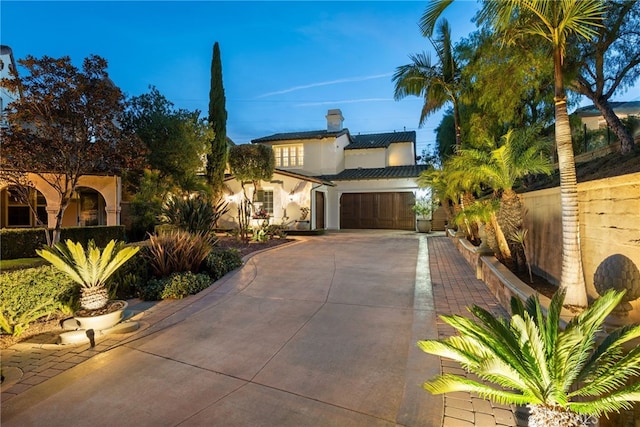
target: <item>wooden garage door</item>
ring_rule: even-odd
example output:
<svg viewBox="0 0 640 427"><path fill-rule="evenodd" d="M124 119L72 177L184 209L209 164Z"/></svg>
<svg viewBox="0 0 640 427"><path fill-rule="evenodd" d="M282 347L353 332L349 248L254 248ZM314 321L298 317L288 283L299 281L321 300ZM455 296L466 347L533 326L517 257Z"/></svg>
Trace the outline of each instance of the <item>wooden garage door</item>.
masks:
<svg viewBox="0 0 640 427"><path fill-rule="evenodd" d="M342 229L390 229L415 230L415 215L411 208L414 204L415 198L413 192L386 192L384 193L346 193L341 196L340 213L340 225Z"/></svg>

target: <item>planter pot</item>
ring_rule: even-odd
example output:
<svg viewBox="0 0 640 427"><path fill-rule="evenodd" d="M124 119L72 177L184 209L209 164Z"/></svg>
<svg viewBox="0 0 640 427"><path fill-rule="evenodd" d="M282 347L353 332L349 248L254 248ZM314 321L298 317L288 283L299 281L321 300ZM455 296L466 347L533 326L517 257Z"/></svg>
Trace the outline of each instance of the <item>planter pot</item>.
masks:
<svg viewBox="0 0 640 427"><path fill-rule="evenodd" d="M127 301L109 301L110 310L103 314L98 314L94 315L81 312L77 312L74 316L74 318L78 324L80 329L88 330L90 329L97 331L108 329L119 323L123 318L124 312L128 305Z"/></svg>
<svg viewBox="0 0 640 427"><path fill-rule="evenodd" d="M298 230L309 230L310 228L310 222L308 221L296 221L296 223L295 228Z"/></svg>
<svg viewBox="0 0 640 427"><path fill-rule="evenodd" d="M423 219L417 219L416 223L417 231L419 232L426 233L430 233L432 228L432 225L431 220Z"/></svg>

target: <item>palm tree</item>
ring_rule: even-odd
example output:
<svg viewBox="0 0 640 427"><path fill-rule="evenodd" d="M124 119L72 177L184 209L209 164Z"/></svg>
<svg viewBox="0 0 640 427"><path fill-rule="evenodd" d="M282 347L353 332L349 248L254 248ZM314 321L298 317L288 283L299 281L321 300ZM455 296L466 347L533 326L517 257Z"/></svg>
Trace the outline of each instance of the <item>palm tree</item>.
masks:
<svg viewBox="0 0 640 427"><path fill-rule="evenodd" d="M536 138L536 131L529 129L522 131L509 131L502 138L502 145L498 147L490 140L487 144L491 151L479 149L463 149L459 151L459 155L454 157L450 160L456 170L462 170L472 180L492 188L500 197L501 202L499 211L491 216L491 224L496 234L497 243L503 260L507 263L511 262L512 251L506 236L510 236L520 229L522 224L522 207L519 195L512 189L517 181L528 174L551 173L551 164L547 156L542 155L545 149L543 141Z"/></svg>
<svg viewBox="0 0 640 427"><path fill-rule="evenodd" d="M457 217L455 222L466 229L465 234L469 236L473 236L473 232L474 224L459 214L463 210L475 202L474 192L480 191L479 183L468 175L465 168L456 168L450 158L442 167L442 169L430 169L423 171L417 181L419 186L431 188L435 197L445 206L447 217L450 223L454 223L454 217Z"/></svg>
<svg viewBox="0 0 640 427"><path fill-rule="evenodd" d="M412 63L398 67L392 79L395 83L395 99L399 100L411 95L424 98L419 124L423 125L429 115L437 111L450 101L453 105L455 133L457 149L461 147L460 116L458 102L459 82L459 71L453 51L451 39L451 32L448 22L442 19L438 28L438 38L428 37L435 50L439 60L438 64L432 64L430 56L427 52L410 55Z"/></svg>
<svg viewBox="0 0 640 427"><path fill-rule="evenodd" d="M640 401L640 382L631 380L640 373L640 345L625 353L622 346L640 336L640 325L629 325L619 328L600 341L605 319L622 299L624 292L608 291L591 306L569 322L563 331L560 326L560 318L564 297L564 289L554 294L546 318L537 296L530 297L524 304L517 298L512 299L512 319L499 319L477 305L468 309L478 321L461 316L441 316L444 321L458 330L461 335L439 340L418 341L418 345L425 352L458 361L469 372L478 376L483 382L452 374L444 374L426 382L422 387L434 394L462 391L476 393L504 404L528 405L530 409L529 427L556 426L574 427L586 425L587 419L622 409L630 409L633 401Z"/></svg>
<svg viewBox="0 0 640 427"><path fill-rule="evenodd" d="M521 37L539 37L546 41L551 49L554 67L555 136L559 167L562 213L562 269L560 286L567 290L567 304L583 307L587 306L587 297L581 257L577 184L574 155L572 145L563 70L563 66L568 37L573 36L590 40L597 34L596 28L601 26L605 10L604 2L597 0L566 0L558 1L536 0L505 0L503 1L485 1L478 17L478 24L487 23L508 41ZM432 31L439 16L453 0L440 0L430 3L427 7L420 23L424 32Z"/></svg>

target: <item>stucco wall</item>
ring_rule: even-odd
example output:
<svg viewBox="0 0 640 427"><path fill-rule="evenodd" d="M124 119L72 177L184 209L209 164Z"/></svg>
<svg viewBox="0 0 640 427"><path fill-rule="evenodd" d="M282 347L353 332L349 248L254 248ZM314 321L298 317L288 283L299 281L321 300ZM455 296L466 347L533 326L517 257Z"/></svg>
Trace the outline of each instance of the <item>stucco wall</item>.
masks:
<svg viewBox="0 0 640 427"><path fill-rule="evenodd" d="M306 219L315 221L315 202L313 198L313 191L326 191L325 186L298 178L278 173L274 173L272 181L260 181L260 187L264 190L273 191L273 214L270 220L272 224L279 224L292 222L300 219L302 207L312 208ZM229 210L221 219L219 225L224 228L234 228L238 226L238 204L243 198L243 191L239 182L233 178L224 182L228 188L226 199L228 203ZM252 198L254 189L252 184L245 185L247 197ZM256 221L256 226L263 221ZM325 215L327 209L325 205Z"/></svg>
<svg viewBox="0 0 640 427"><path fill-rule="evenodd" d="M350 141L345 133L336 138L330 137L319 139L288 140L272 144L273 145L291 145L302 144L304 147L304 166L301 168L282 168L293 172L302 170L311 175L334 174L341 172L345 167L344 152L344 148Z"/></svg>
<svg viewBox="0 0 640 427"><path fill-rule="evenodd" d="M96 190L103 198L105 203L106 225L120 225L121 177L112 176L84 175L79 178L78 183L78 187L86 187ZM46 200L48 216L48 227L55 227L55 218L60 206L60 197L56 190L50 186L47 182L37 175L31 173L27 173L27 178L33 185L36 189L42 193ZM63 219L63 226L74 226L79 225L76 213L76 205L73 200L65 212ZM0 188L4 188L8 184L0 182Z"/></svg>
<svg viewBox="0 0 640 427"><path fill-rule="evenodd" d="M345 169L370 168L382 168L386 166L386 152L385 148L374 148L370 149L365 149L345 150Z"/></svg>
<svg viewBox="0 0 640 427"><path fill-rule="evenodd" d="M410 141L405 143L395 143L390 145L388 150L387 159L387 166L394 166L411 165L415 164L415 160L414 145Z"/></svg>
<svg viewBox="0 0 640 427"><path fill-rule="evenodd" d="M579 183L578 189L581 241L585 279L589 296L597 297L597 292L594 286L594 275L599 266L610 256L618 254L628 258L640 271L640 172L601 180ZM558 284L561 272L561 212L559 187L521 194L525 211L524 227L529 230L528 243L529 249L527 254L537 273L546 277L552 282ZM640 304L637 300L633 304L637 313Z"/></svg>

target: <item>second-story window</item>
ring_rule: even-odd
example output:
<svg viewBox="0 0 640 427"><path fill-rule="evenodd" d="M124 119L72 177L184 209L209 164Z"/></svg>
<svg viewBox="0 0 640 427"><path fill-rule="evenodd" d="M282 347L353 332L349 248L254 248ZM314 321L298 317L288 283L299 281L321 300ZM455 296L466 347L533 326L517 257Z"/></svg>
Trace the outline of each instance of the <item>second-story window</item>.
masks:
<svg viewBox="0 0 640 427"><path fill-rule="evenodd" d="M304 152L302 143L297 145L287 145L275 146L273 147L275 156L275 166L284 168L291 167L295 168L304 166Z"/></svg>

